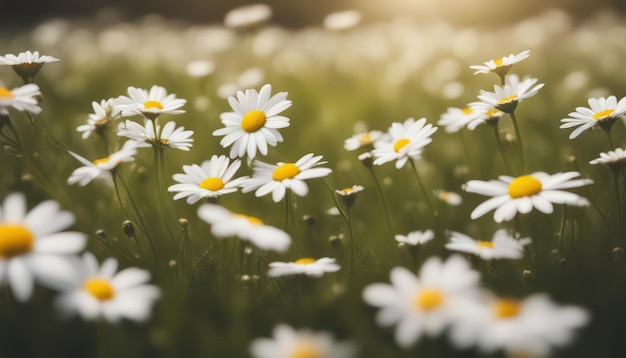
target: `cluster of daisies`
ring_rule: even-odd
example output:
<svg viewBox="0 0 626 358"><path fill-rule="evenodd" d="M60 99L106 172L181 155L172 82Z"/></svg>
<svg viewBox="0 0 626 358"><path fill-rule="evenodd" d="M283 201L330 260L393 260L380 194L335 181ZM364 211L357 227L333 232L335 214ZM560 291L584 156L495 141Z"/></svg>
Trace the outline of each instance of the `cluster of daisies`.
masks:
<svg viewBox="0 0 626 358"><path fill-rule="evenodd" d="M503 350L508 356L522 356L541 357L550 356L553 348L566 345L572 341L576 329L586 325L590 317L583 308L557 305L545 294L534 294L523 299L500 297L480 286L480 274L472 269L468 261L456 254L444 261L438 257L430 257L422 265L417 276L404 267L394 267L390 273L391 284L381 283L370 284L363 290L363 298L366 303L380 309L375 317L380 326L396 326L394 337L400 347L408 348L425 336L436 337L445 332L452 345L459 349L474 347L485 354Z"/></svg>
<svg viewBox="0 0 626 358"><path fill-rule="evenodd" d="M448 332L451 344L460 349L474 347L485 353L501 350L511 354L529 354L533 356L549 356L553 347L562 346L571 341L573 331L589 322L586 310L571 306L559 307L543 294L536 294L524 299L503 298L478 287L479 273L472 270L468 262L459 256L453 256L444 262L436 257L429 258L423 264L417 277L405 268L397 267L391 270L391 285L379 283L369 285L363 292L364 301L381 309L376 318L381 326L396 326L395 339L401 347L410 347L424 335L433 337ZM580 173L575 171L550 174L539 171L525 173L522 142L514 111L520 102L533 96L543 87L536 78L527 77L523 79L509 72L513 65L529 56L528 50L470 67L477 73L496 73L500 78L501 85L494 85L494 92L481 90L477 100L464 108L449 108L437 123L445 127L447 133L454 133L465 127L471 130L482 124L494 127L499 142L498 124L505 114L510 116L516 130L518 175L513 175L514 167L505 165L507 173L496 180L470 180L463 187L464 191L491 197L470 212L471 219L477 219L494 210L493 218L496 223L510 222L517 214L529 214L534 208L545 214L553 213L555 203L576 206L586 206L590 203L579 195L565 190L592 184L592 179L579 179ZM432 141L431 136L437 129L424 118L417 120L410 118L402 122L393 122L386 133L376 130L360 132L345 140L344 148L349 151L362 150L359 158L368 168L395 161L395 168L401 169L409 162L417 174L417 161L421 159L425 147ZM522 258L531 239L505 229L498 229L490 240L476 240L460 232L446 231L449 241L445 246L449 250L475 255L485 260ZM436 238L435 233L429 229L394 236L400 246L418 247ZM597 117L600 110L606 117L614 113L605 107L615 108L616 117L622 114L620 104L613 98L591 100L593 115L579 108L578 112ZM435 192L441 200L459 203L462 199L458 194L440 190ZM614 161L619 154L611 151L591 163ZM501 152L505 163L512 161ZM425 201L429 200L425 189Z"/></svg>
<svg viewBox="0 0 626 358"><path fill-rule="evenodd" d="M61 209L56 201L50 200L42 202L29 210L26 196L22 193L11 193L5 197L0 209L0 284L8 284L17 302L25 302L31 299L36 284L58 292L55 303L62 315L68 317L78 315L86 320L99 319L115 322L123 318L140 321L147 319L150 315L152 305L160 296L160 289L149 283L151 275L147 270L131 267L118 270L118 260L109 257L100 264L94 255L89 252L83 252L87 243L87 235L73 231L64 231L74 224L75 218L72 213ZM54 57L28 51L17 56L9 54L0 57L0 65L10 65L23 81L24 85L10 90L0 86L0 114L3 118L3 128L6 123L14 131L10 118L10 108L33 115L41 113L38 98L41 94L38 86L32 82L44 64L60 61ZM20 140L15 131L13 139L2 133L3 140Z"/></svg>
<svg viewBox="0 0 626 358"><path fill-rule="evenodd" d="M284 253L290 247L291 237L284 231L264 224L261 219L240 213L234 213L219 205L207 203L221 196L242 190L243 194L254 191L256 198L270 194L275 203L284 199L288 191L300 196L308 195L308 187L305 180L327 176L332 170L323 166L322 157L309 153L294 162L271 164L258 160L257 154L268 155L268 149L284 140L278 129L289 127L289 118L279 114L292 105L285 92L271 94L271 85L262 86L260 91L249 89L228 99L233 111L220 114L224 128L213 131L213 135L223 137L220 142L224 148L230 148L229 155L214 155L199 164L182 165L183 173L176 173L171 177L178 183L168 186L167 191L174 193L173 200L184 199L191 205L204 201L198 210L199 217L211 225L214 236L219 238L238 237L263 250L270 250ZM156 85L148 90L128 87L128 95L93 103L94 113L89 115L87 123L76 128L86 140L93 133L103 135L114 126L114 120L119 120L117 135L126 139L119 149L102 158L90 161L75 153L69 153L84 165L75 169L68 179L69 184L86 185L96 178L102 178L110 181L120 174L118 170L123 163L134 161L138 151L142 148L189 150L192 146L192 131L177 126L173 120L161 128L159 120L163 114L175 115L186 113L181 108L187 101L169 93L162 87ZM298 274L304 264L316 272L318 266L335 272L338 268L333 259L325 258L311 262L307 259L287 264ZM237 176L244 158L246 164L252 168L252 175ZM139 115L144 124L128 119L120 119Z"/></svg>
<svg viewBox="0 0 626 358"><path fill-rule="evenodd" d="M87 243L87 234L71 231L64 231L74 224L75 218L73 214L60 208L58 203L51 200L42 202L28 211L26 196L21 193L12 193L7 196L0 208L0 284L8 283L17 301L26 302L32 297L35 283L59 292L55 302L62 315L69 317L78 315L87 320L103 318L113 323L123 318L140 321L146 319L150 316L152 304L160 297L160 288L150 284L150 273L142 269L131 267L118 271L118 261L114 258L108 258L100 264L93 254L86 252L80 255Z"/></svg>
<svg viewBox="0 0 626 358"><path fill-rule="evenodd" d="M380 309L375 320L382 326L396 326L395 340L403 349L412 346L423 336L437 336L447 332L451 344L460 349L475 347L486 354L499 350L512 354L549 355L553 348L566 345L572 340L575 330L588 322L589 316L585 310L572 306L559 306L540 293L522 299L499 296L480 287L480 276L463 257L453 255L444 261L437 257L427 258L421 267L418 276L403 267L392 268L390 276L391 284L377 283L368 285L363 292L363 301ZM228 98L231 110L220 115L223 127L213 132L229 155L214 154L199 164L182 165L182 173L173 174L174 184L167 188L175 200L185 199L190 206L199 203L198 217L210 225L215 238L239 238L261 249L287 253L293 240L286 231L266 224L259 218L232 211L215 203L215 198L240 191L260 197L270 195L274 203L289 199L289 195L305 196L310 192L306 180L327 177L331 172L322 156L309 153L292 162L267 163L259 159L284 140L279 130L290 126L290 119L281 114L292 105L285 92L274 93L268 83L259 90L248 89ZM160 290L149 283L150 273L137 268L127 268L118 272L117 261L111 257L101 263L89 252L79 255L86 246L86 235L61 231L73 225L74 216L52 201L43 202L27 213L24 194L10 194L0 209L0 282L8 281L16 298L23 302L31 298L34 281L61 292L56 302L63 313L80 315L86 319L102 317L113 322L123 317L136 320L148 319L152 304L159 298ZM525 172L522 141L514 112L521 101L533 97L543 86L533 77L520 78L509 72L513 65L529 57L529 50L471 67L478 73L496 73L500 79L493 92L481 91L476 101L463 108L449 108L437 123L451 133L467 128L473 130L482 124L494 127L499 144L498 123L506 115L510 116L516 130L517 168L505 165L506 173L495 180L470 180L464 186L464 191L491 197L470 212L471 219L477 219L492 211L495 223L503 223L535 209L545 214L553 213L553 204L585 206L590 203L581 196L566 190L591 184L592 180L579 178L578 171L550 174L541 171ZM134 161L139 150L153 147L157 164L163 149L190 151L193 145L193 131L177 126L175 121L160 124L161 115L181 115L186 101L155 84L149 89L128 87L127 94L93 103L93 112L77 130L86 141L93 135L104 137L115 130L114 148L101 158L90 160L74 152L68 152L82 165L72 172L66 182L85 186L97 179L115 181L123 164ZM356 134L345 141L345 150L362 152L358 157L369 169L395 161L396 169L403 169L408 162L418 177L417 164L438 128L423 118L392 123L386 133L374 130ZM336 342L328 332L311 332L280 324L275 327L272 339L260 338L251 342L250 351L256 357L349 357L356 355L356 347L350 342ZM0 115L8 116L10 108L35 114L42 112L37 101L40 89L31 81L44 63L58 61L53 57L27 52L18 56L8 55L0 57L0 64L10 64L26 85L10 90L0 87ZM461 232L447 231L449 250L472 254L486 260L522 258L530 239L500 228L490 240L475 240ZM626 112L626 100L613 97L589 99L590 108L577 108L560 128L578 127L569 138L574 138L596 124L606 131L609 139L611 125ZM268 276L304 275L316 278L342 269L334 258L303 257L287 262L273 262L268 265ZM427 229L394 236L399 245L417 247L437 238L434 231ZM619 148L591 162L607 164L620 170L626 161L623 149ZM434 194L452 205L459 205L462 199L458 193L438 190ZM354 186L337 192L349 207L362 186ZM244 165L251 169L250 175L238 175ZM425 201L429 201L428 191L423 190Z"/></svg>

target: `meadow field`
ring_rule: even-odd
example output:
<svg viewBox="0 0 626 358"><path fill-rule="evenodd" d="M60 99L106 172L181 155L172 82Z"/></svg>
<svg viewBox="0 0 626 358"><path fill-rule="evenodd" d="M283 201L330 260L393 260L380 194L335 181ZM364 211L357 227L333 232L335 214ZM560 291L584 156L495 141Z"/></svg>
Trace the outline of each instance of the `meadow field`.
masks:
<svg viewBox="0 0 626 358"><path fill-rule="evenodd" d="M5 357L286 357L622 357L626 296L624 141L626 133L626 21L608 10L578 22L561 10L551 10L509 25L462 27L439 22L418 22L399 17L394 21L287 28L269 23L197 25L151 15L132 22L112 22L100 17L82 20L49 19L28 31L5 29L0 37L0 152L0 343ZM27 59L25 51L38 51L39 63Z"/></svg>

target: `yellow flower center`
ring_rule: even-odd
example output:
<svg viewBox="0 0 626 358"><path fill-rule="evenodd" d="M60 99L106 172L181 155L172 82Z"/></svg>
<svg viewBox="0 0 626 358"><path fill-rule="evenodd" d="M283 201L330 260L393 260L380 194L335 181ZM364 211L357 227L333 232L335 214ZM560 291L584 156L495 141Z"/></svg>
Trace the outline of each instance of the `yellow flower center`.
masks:
<svg viewBox="0 0 626 358"><path fill-rule="evenodd" d="M508 189L508 195L512 198L518 198L522 197L529 196L539 193L542 189L542 182L532 176L528 175L524 175L516 178L509 184Z"/></svg>
<svg viewBox="0 0 626 358"><path fill-rule="evenodd" d="M295 264L302 265L306 265L314 263L316 260L313 258L301 258L297 260L296 259Z"/></svg>
<svg viewBox="0 0 626 358"><path fill-rule="evenodd" d="M346 188L342 190L342 192L344 195L348 195L354 192L354 188L350 187L351 188Z"/></svg>
<svg viewBox="0 0 626 358"><path fill-rule="evenodd" d="M468 115L472 114L473 112L472 108L466 107L461 110L463 114Z"/></svg>
<svg viewBox="0 0 626 358"><path fill-rule="evenodd" d="M494 244L492 242L486 241L477 241L475 245L478 247L490 248L494 248Z"/></svg>
<svg viewBox="0 0 626 358"><path fill-rule="evenodd" d="M272 174L272 179L275 181L281 181L285 179L289 179L293 178L300 173L300 169L295 164L291 163L285 163L275 168Z"/></svg>
<svg viewBox="0 0 626 358"><path fill-rule="evenodd" d="M255 225L263 225L263 221L257 218L252 216L248 216L243 214L233 214L236 216L247 220L250 224Z"/></svg>
<svg viewBox="0 0 626 358"><path fill-rule="evenodd" d="M98 129L102 129L106 127L110 124L110 119L108 118L101 118L97 120L96 120L94 124L94 126Z"/></svg>
<svg viewBox="0 0 626 358"><path fill-rule="evenodd" d="M224 183L220 178L214 177L210 177L203 180L202 180L198 186L203 189L211 191L217 191L223 188L224 187Z"/></svg>
<svg viewBox="0 0 626 358"><path fill-rule="evenodd" d="M109 157L108 156L106 157L94 160L93 163L96 165L107 163L109 161Z"/></svg>
<svg viewBox="0 0 626 358"><path fill-rule="evenodd" d="M435 309L441 305L444 298L440 291L435 289L424 289L419 292L414 298L414 302L415 307L424 311L431 311Z"/></svg>
<svg viewBox="0 0 626 358"><path fill-rule="evenodd" d="M309 342L304 342L298 344L293 350L288 358L321 358L320 352L316 345Z"/></svg>
<svg viewBox="0 0 626 358"><path fill-rule="evenodd" d="M503 57L499 58L495 60L494 59L494 64L498 67L500 67L501 66L503 62L503 58L501 58Z"/></svg>
<svg viewBox="0 0 626 358"><path fill-rule="evenodd" d="M497 101L496 104L496 105L500 105L508 103L514 101L518 96L517 94L513 94L515 95L508 96Z"/></svg>
<svg viewBox="0 0 626 358"><path fill-rule="evenodd" d="M372 142L371 136L369 132L368 132L361 135L358 140L360 145L363 146L371 144Z"/></svg>
<svg viewBox="0 0 626 358"><path fill-rule="evenodd" d="M163 105L159 102L158 101L148 100L149 101L145 101L143 104L146 109L157 108L158 110L162 110L163 109Z"/></svg>
<svg viewBox="0 0 626 358"><path fill-rule="evenodd" d="M495 302L493 309L493 313L497 319L506 319L516 317L519 313L521 309L521 305L519 301L511 299L500 299Z"/></svg>
<svg viewBox="0 0 626 358"><path fill-rule="evenodd" d="M7 88L1 87L0 88L0 98L14 98L14 94L9 90Z"/></svg>
<svg viewBox="0 0 626 358"><path fill-rule="evenodd" d="M486 111L485 114L488 118L490 118L498 116L498 115L502 112L496 109L490 109Z"/></svg>
<svg viewBox="0 0 626 358"><path fill-rule="evenodd" d="M109 281L105 279L97 278L92 278L94 279L89 279L85 282L84 287L85 290L100 301L104 301L109 300L113 298L115 294L113 289Z"/></svg>
<svg viewBox="0 0 626 358"><path fill-rule="evenodd" d="M397 153L404 147L411 142L410 141L410 140L406 138L401 138L396 141L393 146L394 151Z"/></svg>
<svg viewBox="0 0 626 358"><path fill-rule="evenodd" d="M595 121L604 119L609 116L615 111L612 109L606 109L601 111L600 111L593 114L592 117Z"/></svg>
<svg viewBox="0 0 626 358"><path fill-rule="evenodd" d="M34 243L34 237L31 231L23 225L17 224L0 224L0 257L7 259L27 253L31 251Z"/></svg>
<svg viewBox="0 0 626 358"><path fill-rule="evenodd" d="M259 110L252 110L244 115L242 119L241 126L244 131L250 133L254 132L260 129L265 124L266 120L266 116L264 112Z"/></svg>

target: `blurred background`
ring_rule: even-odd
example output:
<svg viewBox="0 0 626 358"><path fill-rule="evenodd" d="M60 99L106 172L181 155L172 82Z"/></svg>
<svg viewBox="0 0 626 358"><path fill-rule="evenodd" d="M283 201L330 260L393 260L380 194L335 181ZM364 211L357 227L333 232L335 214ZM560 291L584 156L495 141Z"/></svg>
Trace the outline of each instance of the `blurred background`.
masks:
<svg viewBox="0 0 626 358"><path fill-rule="evenodd" d="M626 0L543 0L507 1L481 0L472 1L462 0L322 0L269 0L264 2L271 6L274 12L272 22L288 27L296 28L319 24L327 13L348 9L358 10L363 14L365 22L390 20L399 14L422 21L448 21L457 25L491 26L519 20L552 8L561 8L571 14L574 19L580 20L593 15L597 10L609 8L622 13L626 10ZM119 20L131 20L149 14L160 14L167 18L203 24L221 22L228 11L238 6L260 2L252 0L180 0L176 1L166 0L61 0L57 1L41 0L31 0L26 3L17 1L10 1L3 4L0 14L0 27L14 28L27 27L46 19L54 17L74 18L79 17L92 17L104 9L109 13L115 13Z"/></svg>
<svg viewBox="0 0 626 358"><path fill-rule="evenodd" d="M203 162L209 155L228 153L210 133L221 127L220 114L231 110L226 99L239 89L256 88L271 82L274 92L287 91L294 104L287 113L292 125L284 130L285 142L271 152L267 162L289 161L310 152L324 156L334 171L328 185L338 189L361 183L366 188L354 209L354 229L362 247L360 273L347 290L340 280L320 281L318 298L305 308L294 304L298 289L287 290L287 304L283 304L259 267L256 271L258 282L250 291L237 265L222 264L219 253L211 256L215 240L207 240L208 225L197 219L196 207L173 200L172 229L185 217L191 239L199 249L197 274L177 265L190 288L188 293L169 283L170 271L155 278L166 294L155 312L154 325L115 327L113 348L151 357L159 350L163 356L245 356L250 340L268 334L277 321L335 331L341 337L353 337L371 357L433 356L427 346L405 351L395 346L390 331L379 330L361 300L361 289L367 283L385 280L390 265L414 266L410 255L389 238L372 178L353 153L343 150L343 139L366 129L386 130L391 122L425 116L433 124L448 107L475 102L479 89L492 89L496 75L475 76L468 66L530 49L531 57L514 67L515 74L534 76L547 86L517 109L529 168L553 172L575 170L596 182L583 192L608 218L599 217L596 211L564 211L551 216L537 214L524 221L525 233L537 243L539 254L514 263L508 273L526 271L523 283L493 274L484 267L486 284L508 295L544 291L560 302L582 305L592 311L595 318L578 341L557 357L623 357L626 285L626 260L612 257L606 239L617 222L612 177L608 169L587 164L606 148L601 130L568 140L569 131L559 129L559 120L592 97L626 94L626 0L266 0L273 12L268 24L232 29L222 25L228 11L260 1L226 0L34 0L4 1L0 12L0 54L35 50L62 60L45 66L36 80L45 95L40 126L71 150L87 158L101 158L108 154L106 143L93 138L84 141L74 128L85 123L93 101L125 95L128 85L146 89L157 83L187 102L185 115L174 119L195 132L193 151L168 151L164 171L168 179L184 165ZM103 258L129 246L121 225L125 218L110 190L95 184L80 188L65 183L78 164L74 158L49 150L37 139L32 140L34 164L24 166L22 159L0 149L0 198L14 190L30 193L32 200L52 198L77 215L77 230L91 234L91 250ZM0 345L4 356L94 356L93 326L60 323L43 299L30 307L0 306ZM484 126L474 131L450 134L440 127L419 166L428 188L459 192L469 179L491 179L504 172L490 127ZM286 257L270 254L263 263L300 257L341 257L345 251L341 243L344 227L339 217L326 214L334 204L322 183L311 183L311 195L299 199L297 217L316 219L300 222L294 236L306 243ZM394 231L402 234L430 225L415 213L429 213L413 176L389 165L376 169L393 211ZM459 207L441 206L441 221L446 228L477 237L489 237L498 227L488 215L481 221L469 220L469 213L484 198L467 194ZM285 221L282 210L267 197L237 194L219 200L228 208L263 218L264 223L279 226ZM144 208L158 208L151 153L143 152L126 170ZM328 14L350 9L357 10L363 18L339 29L322 26ZM31 123L17 112L15 126L23 138L39 138ZM503 120L497 137L506 139L505 150L515 153L511 120ZM15 86L20 82L8 66L0 66L0 85ZM441 240L419 252L424 257L446 254ZM612 131L615 140L623 146L626 126L617 124ZM122 265L146 267L145 263L130 257ZM105 229L111 241L99 242L98 229ZM160 215L150 212L147 222L161 223ZM566 259L554 255L564 247Z"/></svg>

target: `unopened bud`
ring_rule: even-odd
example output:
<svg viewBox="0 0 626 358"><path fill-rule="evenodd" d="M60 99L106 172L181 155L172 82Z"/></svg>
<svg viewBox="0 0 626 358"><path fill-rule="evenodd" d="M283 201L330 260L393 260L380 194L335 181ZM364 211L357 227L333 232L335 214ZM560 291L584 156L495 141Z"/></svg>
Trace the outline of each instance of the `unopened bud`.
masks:
<svg viewBox="0 0 626 358"><path fill-rule="evenodd" d="M617 261L621 259L624 253L624 249L620 247L616 247L612 249L612 254L614 261Z"/></svg>
<svg viewBox="0 0 626 358"><path fill-rule="evenodd" d="M122 229L125 234L130 237L134 236L135 232L135 227L133 223L129 220L125 220L122 224Z"/></svg>

